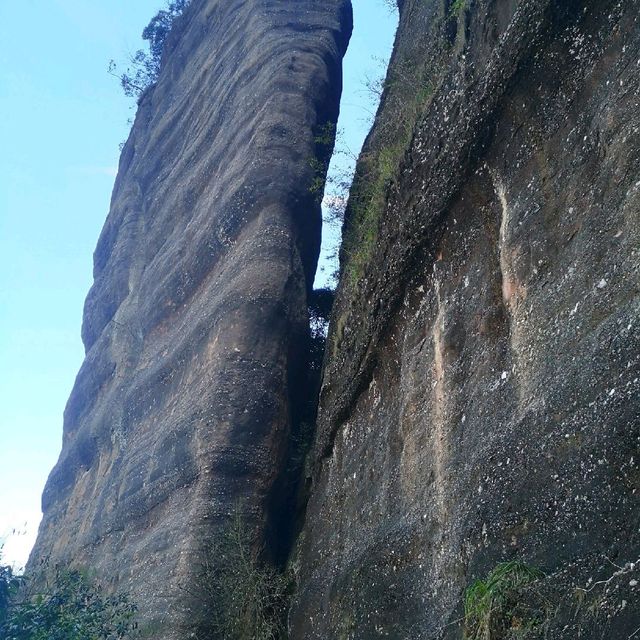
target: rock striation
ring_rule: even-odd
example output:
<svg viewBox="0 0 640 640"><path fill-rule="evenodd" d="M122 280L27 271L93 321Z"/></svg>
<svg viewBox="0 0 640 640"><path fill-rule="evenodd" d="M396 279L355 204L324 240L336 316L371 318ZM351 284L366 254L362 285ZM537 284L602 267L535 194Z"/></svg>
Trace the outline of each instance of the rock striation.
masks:
<svg viewBox="0 0 640 640"><path fill-rule="evenodd" d="M640 425L640 25L636 3L630 0L404 0L381 108L363 154L347 214L341 280L331 326L315 445L307 482L311 485L305 523L297 548L298 585L290 618L293 638L309 640L393 638L398 640L460 638L479 638L464 611L465 589L506 561L518 561L543 574L524 602L509 602L513 611L529 606L537 611L505 617L507 627L493 628L490 638L632 638L639 632ZM397 149L399 129L409 133L405 149ZM398 169L390 175L388 159L399 156Z"/></svg>
<svg viewBox="0 0 640 640"><path fill-rule="evenodd" d="M95 282L87 298L82 332L87 354L65 412L63 450L43 495L44 518L30 567L46 560L89 567L139 602L143 636L171 640L207 634L206 610L191 587L204 549L238 505L267 556L296 578L288 624L292 640L401 640L630 639L639 635L640 529L640 19L634 0L399 0L400 22L380 109L359 162L345 220L340 279L327 346L315 438L298 495L291 469L292 432L309 418L305 384L310 374L307 303L318 258L321 218L316 192L332 145L325 137L337 120L342 59L352 27L349 0L193 0L168 37L159 82L141 96L136 121L123 151L111 209L95 253ZM472 601L473 596L495 570L494 600ZM290 557L292 532L302 527ZM517 583L513 567L529 577Z"/></svg>
<svg viewBox="0 0 640 640"><path fill-rule="evenodd" d="M65 410L63 448L43 494L44 517L30 567L44 560L88 567L139 602L142 633L157 639L185 638L198 622L198 610L184 586L190 582L203 546L239 502L248 521L263 540L271 535L280 476L304 371L308 325L306 296L312 285L320 244L321 212L310 185L319 177L311 159L331 151L317 146L317 131L337 120L341 87L341 62L351 31L351 8L348 0L193 0L167 39L159 81L142 95L132 132L123 149L111 207L94 255L94 284L86 300L82 332L87 354Z"/></svg>

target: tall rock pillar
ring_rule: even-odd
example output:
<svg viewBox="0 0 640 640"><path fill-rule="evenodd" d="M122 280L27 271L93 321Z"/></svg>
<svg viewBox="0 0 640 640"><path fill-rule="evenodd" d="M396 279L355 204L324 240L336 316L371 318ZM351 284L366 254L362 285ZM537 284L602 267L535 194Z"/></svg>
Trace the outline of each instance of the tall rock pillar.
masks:
<svg viewBox="0 0 640 640"><path fill-rule="evenodd" d="M308 329L306 294L312 283L320 245L321 215L316 196L310 192L318 129L337 120L341 87L341 62L351 30L350 0L193 0L167 39L159 81L141 97L135 122L122 153L110 211L95 252L94 283L86 301L82 333L87 353L65 411L63 449L43 494L44 517L30 566L44 560L89 567L115 587L129 591L140 606L141 625L149 636L166 640L183 637L198 614L181 585L190 581L203 546L239 501L252 528L263 532L274 483L281 471L291 419L296 380Z"/></svg>

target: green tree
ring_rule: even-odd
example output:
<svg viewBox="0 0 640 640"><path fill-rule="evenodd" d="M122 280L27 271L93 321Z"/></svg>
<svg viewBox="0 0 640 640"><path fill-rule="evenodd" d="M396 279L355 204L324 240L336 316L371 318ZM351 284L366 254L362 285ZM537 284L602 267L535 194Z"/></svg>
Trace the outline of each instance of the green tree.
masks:
<svg viewBox="0 0 640 640"><path fill-rule="evenodd" d="M149 52L140 49L129 58L129 64L124 72L119 72L116 62L111 60L109 66L109 73L119 79L124 92L126 96L138 98L145 90L156 82L159 74L166 39L172 28L175 19L181 15L191 0L171 0L166 9L160 10L143 30L142 37L148 44Z"/></svg>
<svg viewBox="0 0 640 640"><path fill-rule="evenodd" d="M134 637L136 625L133 618L136 608L125 595L105 595L100 587L78 571L58 570L53 573L52 579L41 586L32 585L28 579L16 578L9 567L1 567L0 572L0 639L5 640L126 640Z"/></svg>
<svg viewBox="0 0 640 640"><path fill-rule="evenodd" d="M7 616L11 600L17 593L22 582L22 577L15 575L11 566L0 566L0 631Z"/></svg>

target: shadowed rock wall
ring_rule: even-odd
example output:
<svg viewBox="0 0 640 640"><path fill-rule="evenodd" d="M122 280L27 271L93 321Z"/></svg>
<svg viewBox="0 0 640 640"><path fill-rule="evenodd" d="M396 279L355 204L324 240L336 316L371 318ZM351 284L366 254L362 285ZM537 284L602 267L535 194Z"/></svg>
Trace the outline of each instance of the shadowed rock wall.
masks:
<svg viewBox="0 0 640 640"><path fill-rule="evenodd" d="M309 188L315 177L310 160L325 149L315 149L318 128L337 119L341 86L341 62L352 27L349 0L194 0L168 38L159 82L142 96L135 122L122 154L110 211L95 252L94 283L86 301L82 333L87 353L65 411L63 450L43 493L44 518L30 565L46 560L89 567L115 587L129 591L139 605L142 631L155 638L185 638L199 616L183 586L192 578L202 546L240 499L247 519L257 531L264 531L273 486L282 469L300 372L305 365L308 326L306 294L313 280L320 244L321 211Z"/></svg>
<svg viewBox="0 0 640 640"><path fill-rule="evenodd" d="M639 356L640 224L640 26L637 3L630 0L471 0L464 2L405 0L383 103L360 166L398 142L392 134L406 102L420 96L414 136L393 178L385 183L385 201L372 248L362 241L353 191L345 232L341 282L334 312L312 464L310 498L298 550L299 583L291 616L293 639L461 638L465 587L506 560L519 559L547 574L534 588L544 616L532 622L515 618L492 638L635 638L640 618L638 601L639 515L640 360ZM351 265L366 262L361 272Z"/></svg>

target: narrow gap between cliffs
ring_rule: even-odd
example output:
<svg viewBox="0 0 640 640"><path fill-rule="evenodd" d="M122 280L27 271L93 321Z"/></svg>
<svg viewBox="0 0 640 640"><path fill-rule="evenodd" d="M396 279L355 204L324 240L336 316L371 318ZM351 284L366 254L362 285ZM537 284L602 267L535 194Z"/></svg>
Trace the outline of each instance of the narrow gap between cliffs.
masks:
<svg viewBox="0 0 640 640"><path fill-rule="evenodd" d="M339 255L345 209L358 157L374 121L382 93L398 21L398 13L394 0L352 0L354 15L354 28L343 66L343 86L338 123L333 131L322 131L322 136L335 134L335 147L330 163L322 201L323 226L321 251L313 291L309 297L310 336L305 353L294 356L293 360L302 363L290 376L291 395L296 401L292 410L292 429L282 481L274 492L275 502L271 505L267 547L272 559L284 569L303 523L310 481L306 472L306 459L313 442L326 339L335 289L338 283Z"/></svg>

